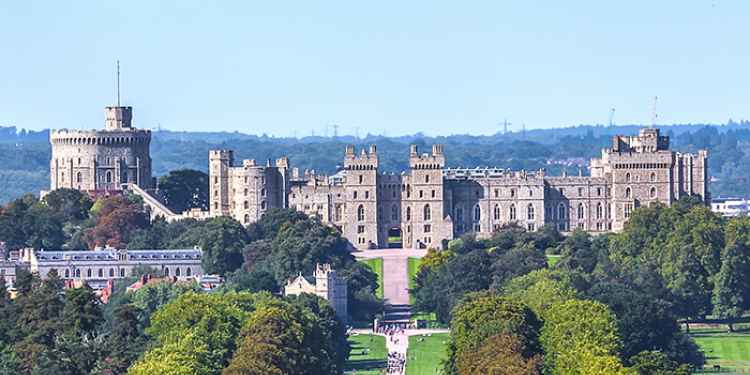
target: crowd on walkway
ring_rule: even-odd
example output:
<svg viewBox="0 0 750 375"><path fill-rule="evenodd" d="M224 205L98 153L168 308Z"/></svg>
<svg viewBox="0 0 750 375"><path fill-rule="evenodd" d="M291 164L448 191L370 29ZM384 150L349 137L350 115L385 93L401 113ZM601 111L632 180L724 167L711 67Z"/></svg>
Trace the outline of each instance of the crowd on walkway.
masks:
<svg viewBox="0 0 750 375"><path fill-rule="evenodd" d="M404 354L400 353L393 351L395 352L389 352L388 357L387 369L386 374L403 374L404 372L406 360Z"/></svg>

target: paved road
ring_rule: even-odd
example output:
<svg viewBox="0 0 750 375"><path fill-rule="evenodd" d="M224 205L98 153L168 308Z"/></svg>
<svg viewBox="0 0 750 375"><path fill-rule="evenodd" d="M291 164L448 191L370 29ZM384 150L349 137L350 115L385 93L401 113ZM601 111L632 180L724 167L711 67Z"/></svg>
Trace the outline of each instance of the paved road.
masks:
<svg viewBox="0 0 750 375"><path fill-rule="evenodd" d="M383 258L383 289L385 302L387 306L385 320L395 321L408 320L410 316L409 296L408 265L408 258L413 257L421 258L426 254L426 250L404 249L377 249L373 250L354 252L355 257L362 258Z"/></svg>

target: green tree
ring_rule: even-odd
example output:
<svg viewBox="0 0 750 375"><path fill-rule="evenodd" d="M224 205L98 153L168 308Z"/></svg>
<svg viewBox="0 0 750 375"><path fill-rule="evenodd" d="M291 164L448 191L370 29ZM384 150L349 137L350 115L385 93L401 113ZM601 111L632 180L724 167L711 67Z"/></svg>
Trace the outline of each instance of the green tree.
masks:
<svg viewBox="0 0 750 375"><path fill-rule="evenodd" d="M549 309L545 317L545 322L541 332L540 341L546 354L545 359L546 366L555 374L566 374L575 373L573 369L580 369L584 362L579 360L584 355L594 359L603 356L617 356L621 347L621 343L614 314L603 304L598 302L582 300L570 300L553 304Z"/></svg>
<svg viewBox="0 0 750 375"><path fill-rule="evenodd" d="M248 233L240 223L228 217L218 217L207 220L199 225L192 226L170 243L170 248L191 248L198 245L203 251L202 265L205 273L224 275L239 268L243 262L242 250L250 240Z"/></svg>
<svg viewBox="0 0 750 375"><path fill-rule="evenodd" d="M524 357L522 353L522 345L519 339L513 335L503 334L498 334L487 339L480 345L475 350L463 353L457 360L457 365L458 373L462 375L483 375L487 374L500 375L536 375L541 373L542 355L535 355L530 358Z"/></svg>
<svg viewBox="0 0 750 375"><path fill-rule="evenodd" d="M208 191L209 185L208 176L205 172L189 169L180 169L171 171L166 175L159 177L159 192L165 200L166 206L176 213L180 213L193 208L198 208L202 210L208 210L208 200L209 196Z"/></svg>
<svg viewBox="0 0 750 375"><path fill-rule="evenodd" d="M54 190L45 195L43 199L44 203L63 220L70 220L75 222L79 222L88 219L89 215L89 211L93 203L87 195L78 190L63 188Z"/></svg>
<svg viewBox="0 0 750 375"><path fill-rule="evenodd" d="M139 310L132 305L126 304L116 308L114 312L114 323L111 331L106 338L105 345L107 353L101 357L92 372L92 374L99 375L125 374L130 366L144 351L147 341L138 318L139 314Z"/></svg>
<svg viewBox="0 0 750 375"><path fill-rule="evenodd" d="M94 292L89 286L84 284L84 286L77 288L73 288L65 290L65 303L62 312L62 322L64 331L69 334L80 335L93 335L103 319L99 299Z"/></svg>
<svg viewBox="0 0 750 375"><path fill-rule="evenodd" d="M713 294L713 311L715 315L723 319L727 319L730 332L734 330L732 321L741 317L744 312L750 307L750 246L748 246L750 237L750 219L744 218L738 218L729 222L726 229L727 244L722 256L722 264L719 272L716 276Z"/></svg>
<svg viewBox="0 0 750 375"><path fill-rule="evenodd" d="M449 359L446 365L446 373L457 373L459 360L467 353L475 352L488 338L498 335L513 335L518 341L518 351L525 359L529 359L541 353L539 334L542 323L530 309L521 303L508 298L492 294L488 292L468 294L465 298L453 311L451 323L451 344L449 348Z"/></svg>

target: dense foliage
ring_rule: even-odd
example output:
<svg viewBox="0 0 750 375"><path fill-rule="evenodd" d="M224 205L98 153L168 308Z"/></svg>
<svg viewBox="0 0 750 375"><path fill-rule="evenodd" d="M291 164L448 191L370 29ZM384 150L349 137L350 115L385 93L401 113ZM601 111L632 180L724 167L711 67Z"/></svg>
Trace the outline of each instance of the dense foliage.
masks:
<svg viewBox="0 0 750 375"><path fill-rule="evenodd" d="M451 323L454 359L446 365L453 374L461 368L488 368L492 363L482 362L463 342L467 329L476 340L473 347L482 348L484 340L507 342L519 349L515 352L505 351L502 360L525 369L524 364L533 364L535 356L543 357L544 373L648 373L657 367L665 374L687 374L687 365L700 365L705 360L692 339L680 330L680 322L689 330L690 323L707 321L727 323L729 330L750 308L750 258L750 218L740 217L727 220L716 215L695 199L686 198L669 207L657 205L637 209L621 233L593 236L579 230L564 239L549 229L529 234L514 228L505 228L487 239L478 240L469 236L450 242L448 251L428 253L415 280L416 308L426 312L435 312L440 320ZM493 317L483 316L477 301L512 301L530 309L542 323L539 336L540 350L531 353L523 352L525 336L507 329L516 325L511 317L504 317L492 328ZM545 254L559 254L560 260L551 268L541 261ZM465 324L467 311L480 317L481 324Z"/></svg>

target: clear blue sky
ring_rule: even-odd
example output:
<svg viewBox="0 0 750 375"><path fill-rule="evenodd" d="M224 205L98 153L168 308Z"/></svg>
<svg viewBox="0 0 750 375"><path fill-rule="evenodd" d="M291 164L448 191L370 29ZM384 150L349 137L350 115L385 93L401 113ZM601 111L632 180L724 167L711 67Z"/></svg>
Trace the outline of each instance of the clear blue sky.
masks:
<svg viewBox="0 0 750 375"><path fill-rule="evenodd" d="M133 105L136 126L177 130L224 130L282 135L322 133L327 124L339 124L341 133L367 132L394 135L423 131L428 134L495 133L505 118L519 127L540 128L607 122L610 107L616 107L616 123L650 123L652 98L657 94L660 123L717 122L750 117L750 2L713 0L663 1L499 1L473 2L447 1L298 1L222 1L220 6L208 1L23 1L0 3L0 124L35 129L51 127L95 128L103 126L103 106L114 103L114 60L121 59L123 104Z"/></svg>

